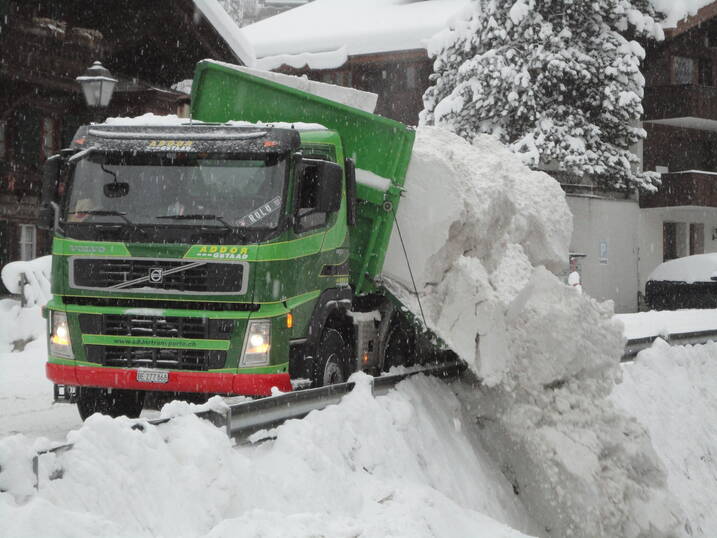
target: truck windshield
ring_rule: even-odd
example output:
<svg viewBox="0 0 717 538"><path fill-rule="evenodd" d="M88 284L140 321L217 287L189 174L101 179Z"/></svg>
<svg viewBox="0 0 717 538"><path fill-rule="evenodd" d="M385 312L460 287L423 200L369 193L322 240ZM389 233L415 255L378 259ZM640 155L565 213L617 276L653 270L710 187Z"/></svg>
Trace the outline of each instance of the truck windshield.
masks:
<svg viewBox="0 0 717 538"><path fill-rule="evenodd" d="M95 155L82 159L76 164L67 196L65 221L70 223L129 222L133 225L185 225L201 221L202 225L256 229L276 228L279 221L286 175L286 160L239 159L228 156L169 155L119 156Z"/></svg>

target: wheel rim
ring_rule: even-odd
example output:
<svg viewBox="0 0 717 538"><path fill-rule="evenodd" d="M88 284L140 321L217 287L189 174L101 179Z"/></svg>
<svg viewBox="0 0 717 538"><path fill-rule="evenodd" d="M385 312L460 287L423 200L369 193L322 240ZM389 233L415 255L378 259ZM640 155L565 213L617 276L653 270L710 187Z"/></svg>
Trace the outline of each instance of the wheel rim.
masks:
<svg viewBox="0 0 717 538"><path fill-rule="evenodd" d="M323 376L323 385L328 385L343 382L343 377L340 366L336 361L335 354L332 354L328 359L325 366Z"/></svg>
<svg viewBox="0 0 717 538"><path fill-rule="evenodd" d="M385 350L386 364L389 368L393 366L399 366L406 365L410 357L409 356L408 343L405 336L399 326L394 326L391 330L387 338Z"/></svg>

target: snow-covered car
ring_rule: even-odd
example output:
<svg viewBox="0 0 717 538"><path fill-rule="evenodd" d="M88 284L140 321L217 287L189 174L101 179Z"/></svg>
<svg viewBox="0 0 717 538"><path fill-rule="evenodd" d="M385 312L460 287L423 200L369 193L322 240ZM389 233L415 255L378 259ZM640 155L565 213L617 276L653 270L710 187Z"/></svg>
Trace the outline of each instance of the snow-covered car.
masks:
<svg viewBox="0 0 717 538"><path fill-rule="evenodd" d="M648 307L655 310L671 310L683 308L717 308L717 253L711 253L688 256L671 260L661 264L649 275L645 287L645 297Z"/></svg>

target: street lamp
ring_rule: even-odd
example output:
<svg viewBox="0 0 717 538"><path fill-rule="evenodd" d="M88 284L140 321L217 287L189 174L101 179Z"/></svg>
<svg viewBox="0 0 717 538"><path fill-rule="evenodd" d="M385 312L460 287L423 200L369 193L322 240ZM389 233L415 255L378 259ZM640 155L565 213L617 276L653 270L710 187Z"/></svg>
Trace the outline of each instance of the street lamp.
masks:
<svg viewBox="0 0 717 538"><path fill-rule="evenodd" d="M93 109L97 110L107 107L112 97L117 80L113 78L109 70L104 67L99 61L95 61L83 74L75 79L81 86L88 106Z"/></svg>

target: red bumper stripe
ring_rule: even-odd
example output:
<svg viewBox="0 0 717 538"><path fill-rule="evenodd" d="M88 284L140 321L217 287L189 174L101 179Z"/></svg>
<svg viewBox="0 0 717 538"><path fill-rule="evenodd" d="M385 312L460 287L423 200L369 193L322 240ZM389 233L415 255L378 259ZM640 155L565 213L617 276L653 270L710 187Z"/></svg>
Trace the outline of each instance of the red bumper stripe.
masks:
<svg viewBox="0 0 717 538"><path fill-rule="evenodd" d="M136 381L136 370L98 367L63 365L47 362L46 369L47 377L55 383L68 385L156 391L232 394L254 396L266 396L271 394L271 388L275 387L284 392L292 391L289 373L275 374L237 374L170 371L168 383L146 383Z"/></svg>

